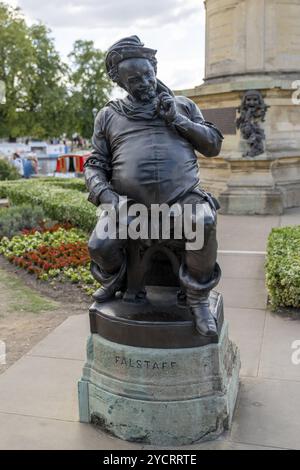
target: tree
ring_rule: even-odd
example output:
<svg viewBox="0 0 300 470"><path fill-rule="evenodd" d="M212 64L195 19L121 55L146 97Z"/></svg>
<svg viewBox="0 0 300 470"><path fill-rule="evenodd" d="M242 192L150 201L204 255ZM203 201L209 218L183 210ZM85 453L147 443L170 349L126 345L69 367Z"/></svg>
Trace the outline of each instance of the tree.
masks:
<svg viewBox="0 0 300 470"><path fill-rule="evenodd" d="M43 139L51 137L58 137L65 133L69 136L76 132L87 138L91 137L93 129L93 109L99 110L108 99L109 93L112 87L105 72L104 53L95 47L92 41L77 40L70 55L71 67L64 63L56 49L49 29L40 22L28 27L20 9L10 7L0 1L0 78L6 85L6 102L0 105L0 137L9 137L11 141L24 136Z"/></svg>
<svg viewBox="0 0 300 470"><path fill-rule="evenodd" d="M69 71L67 65L62 62L58 52L56 50L52 39L50 36L50 30L44 25L40 23L33 25L30 29L30 35L34 52L34 70L31 78L30 97L30 102L31 134L37 137L43 138L59 136L68 129L68 118L67 103L69 99L67 85L67 79Z"/></svg>
<svg viewBox="0 0 300 470"><path fill-rule="evenodd" d="M6 89L6 103L0 106L0 136L9 136L12 140L20 135L27 135L29 130L27 121L28 101L28 92L31 85L30 80L32 72L32 65L34 58L34 54L28 29L19 9L14 9L0 2L0 79L5 83Z"/></svg>
<svg viewBox="0 0 300 470"><path fill-rule="evenodd" d="M0 137L8 137L12 140L21 136L31 136L35 138L46 138L61 135L67 125L66 103L68 96L66 79L68 72L67 66L63 64L50 36L50 31L43 24L39 23L30 27L26 25L20 9L14 9L0 2L0 80L3 80L6 86L6 103L0 106Z"/></svg>
<svg viewBox="0 0 300 470"><path fill-rule="evenodd" d="M105 105L107 101L112 88L112 84L106 74L105 67L105 53L95 47L93 41L77 40L73 46L73 50L69 55L71 62L71 73L70 80L72 87L70 102L70 106L73 111L73 129L86 138L90 138L93 132L94 118L94 110L98 110Z"/></svg>

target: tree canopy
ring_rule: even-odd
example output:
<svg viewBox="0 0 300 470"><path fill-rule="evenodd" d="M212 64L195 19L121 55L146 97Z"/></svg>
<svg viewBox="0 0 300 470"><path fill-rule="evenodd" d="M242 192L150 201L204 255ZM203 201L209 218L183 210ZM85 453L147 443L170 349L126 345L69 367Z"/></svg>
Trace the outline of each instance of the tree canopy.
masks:
<svg viewBox="0 0 300 470"><path fill-rule="evenodd" d="M111 88L110 82L105 72L104 60L105 54L94 46L93 41L77 40L69 55L70 63L64 63L55 47L51 32L44 24L39 23L28 26L20 9L11 7L0 2L0 79L5 83L6 91L6 100L4 104L0 104L0 137L8 137L12 139L25 136L35 138L44 139L52 137L58 137L65 133L69 136L76 132L86 138L91 137L93 126L93 109L99 110L108 99Z"/></svg>
<svg viewBox="0 0 300 470"><path fill-rule="evenodd" d="M111 83L106 75L105 68L105 54L100 50L95 48L93 41L89 41L77 40L74 45L73 50L69 55L71 62L71 78L70 82L72 86L70 103L74 113L75 122L73 127L79 126L80 133L85 136L91 136L93 130L94 112L99 110L108 100L108 96L112 88Z"/></svg>

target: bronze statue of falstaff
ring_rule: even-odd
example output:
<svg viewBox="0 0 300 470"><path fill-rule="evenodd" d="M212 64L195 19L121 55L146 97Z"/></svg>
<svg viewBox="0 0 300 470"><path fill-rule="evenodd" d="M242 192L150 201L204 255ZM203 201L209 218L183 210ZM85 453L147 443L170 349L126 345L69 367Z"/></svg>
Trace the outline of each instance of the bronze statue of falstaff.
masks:
<svg viewBox="0 0 300 470"><path fill-rule="evenodd" d="M85 164L85 176L89 192L89 200L97 206L107 204L117 207L120 196L124 196L149 208L154 204L192 204L194 209L201 204L204 211L204 244L200 250L188 250L183 247L183 255L179 273L180 284L185 291L187 302L194 316L196 329L202 335L212 337L217 335L216 323L209 306L209 292L219 283L221 272L217 263L216 212L219 207L216 200L199 188L198 170L196 150L206 157L216 157L220 152L223 136L213 124L206 122L196 104L184 96L174 96L170 89L156 78L157 65L156 50L146 48L137 36L131 36L120 40L108 49L106 60L106 66L109 77L128 93L125 98L110 101L97 115L92 139L93 151ZM128 240L113 238L99 238L95 227L89 241L89 250L92 261L92 271L96 279L101 282L101 287L92 295L97 302L104 302L114 297L117 291L122 290L126 273L126 248ZM109 215L106 211L102 216L101 223ZM175 241L171 238L168 242L170 246Z"/></svg>

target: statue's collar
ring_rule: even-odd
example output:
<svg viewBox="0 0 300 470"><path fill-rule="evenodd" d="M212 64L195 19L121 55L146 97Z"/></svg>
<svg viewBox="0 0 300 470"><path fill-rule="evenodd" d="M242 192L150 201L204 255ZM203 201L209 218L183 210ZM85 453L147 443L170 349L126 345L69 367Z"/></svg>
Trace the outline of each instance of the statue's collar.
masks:
<svg viewBox="0 0 300 470"><path fill-rule="evenodd" d="M148 103L144 104L136 101L128 94L124 99L118 99L110 101L106 104L119 114L133 120L152 120L157 118L158 116L155 102ZM165 85L159 80L157 80L157 94L163 93L163 91L168 93L173 96L173 92Z"/></svg>

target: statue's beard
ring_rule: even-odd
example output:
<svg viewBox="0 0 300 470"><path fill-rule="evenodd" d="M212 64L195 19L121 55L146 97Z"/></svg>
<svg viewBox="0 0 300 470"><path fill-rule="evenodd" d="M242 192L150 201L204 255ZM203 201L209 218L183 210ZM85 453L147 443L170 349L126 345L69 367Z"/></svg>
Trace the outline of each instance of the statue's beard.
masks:
<svg viewBox="0 0 300 470"><path fill-rule="evenodd" d="M136 92L134 97L139 101L145 104L152 102L156 97L156 89L153 87L143 91Z"/></svg>

